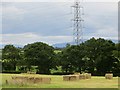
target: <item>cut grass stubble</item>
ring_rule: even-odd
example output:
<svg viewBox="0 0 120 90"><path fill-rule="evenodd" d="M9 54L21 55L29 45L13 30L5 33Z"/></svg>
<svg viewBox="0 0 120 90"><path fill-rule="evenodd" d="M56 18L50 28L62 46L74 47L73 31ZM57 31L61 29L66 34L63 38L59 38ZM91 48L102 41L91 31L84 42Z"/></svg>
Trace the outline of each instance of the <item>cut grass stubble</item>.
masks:
<svg viewBox="0 0 120 90"><path fill-rule="evenodd" d="M90 79L83 80L71 81L63 81L63 76L55 75L41 75L35 74L37 75L23 74L2 74L2 87L5 88L118 88L118 77L114 77L112 80L108 80L104 78L106 77L93 77ZM51 79L51 83L49 84L25 84L21 86L22 85L18 85L6 84L6 80L12 80L11 76L12 77L13 76L24 76L28 77L26 76L39 77L50 77Z"/></svg>

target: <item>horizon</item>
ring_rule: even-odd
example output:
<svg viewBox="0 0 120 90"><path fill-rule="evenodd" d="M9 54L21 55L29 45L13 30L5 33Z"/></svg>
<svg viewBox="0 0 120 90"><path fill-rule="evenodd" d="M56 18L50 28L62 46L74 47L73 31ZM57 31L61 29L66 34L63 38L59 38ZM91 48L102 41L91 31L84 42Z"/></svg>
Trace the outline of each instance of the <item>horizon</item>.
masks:
<svg viewBox="0 0 120 90"><path fill-rule="evenodd" d="M61 43L56 43L49 46L53 46L55 48L65 48L67 44L74 45L75 42L65 42ZM23 48L25 45L11 44L3 44L1 45L0 43L0 49L2 49L7 45L14 45L16 47ZM118 40L111 40L112 42L116 44L120 43L119 42ZM37 42L34 42L30 43L26 44L26 45L34 43L35 43ZM90 39L87 39L85 40L82 41L84 42L88 40ZM104 39L106 40L110 40L111 39ZM92 38L93 38L95 37L91 37L90 40ZM99 38L95 38L96 39L97 39ZM105 38L101 38L103 39ZM42 43L44 43L43 41ZM46 44L47 44L47 43L46 42ZM49 44L48 43L48 45L49 45Z"/></svg>

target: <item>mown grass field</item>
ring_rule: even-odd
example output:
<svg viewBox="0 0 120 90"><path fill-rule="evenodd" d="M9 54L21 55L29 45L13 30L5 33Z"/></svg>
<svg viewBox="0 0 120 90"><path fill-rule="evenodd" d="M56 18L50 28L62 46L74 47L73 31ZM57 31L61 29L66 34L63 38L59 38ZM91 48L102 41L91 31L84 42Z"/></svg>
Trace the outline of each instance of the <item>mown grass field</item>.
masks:
<svg viewBox="0 0 120 90"><path fill-rule="evenodd" d="M2 87L5 88L118 88L118 77L114 77L113 80L106 80L105 77L92 77L92 79L88 80L71 81L63 81L63 77L62 76L54 75L37 75L21 74L2 74ZM27 76L42 77L51 77L52 81L51 80L51 84L33 84L35 85L31 84L27 84L22 86L20 85L6 85L5 81L7 80L11 80L11 76Z"/></svg>

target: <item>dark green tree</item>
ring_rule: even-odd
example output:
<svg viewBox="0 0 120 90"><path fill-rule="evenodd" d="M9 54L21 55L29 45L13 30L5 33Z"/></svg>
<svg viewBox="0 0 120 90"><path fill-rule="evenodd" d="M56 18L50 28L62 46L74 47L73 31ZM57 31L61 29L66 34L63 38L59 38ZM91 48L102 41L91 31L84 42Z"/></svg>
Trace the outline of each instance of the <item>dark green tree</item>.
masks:
<svg viewBox="0 0 120 90"><path fill-rule="evenodd" d="M67 52L69 52L69 48L72 46L68 45L67 44L66 48L63 49L61 53L59 53L60 57L60 65L62 66L62 70L66 72L67 73L71 71L72 67L71 62L69 57L69 53Z"/></svg>
<svg viewBox="0 0 120 90"><path fill-rule="evenodd" d="M97 55L98 50L97 47L98 49L98 44L96 43L96 39L95 38L91 38L91 39L86 41L84 44L84 49L85 53L84 51L85 56L84 60L85 58L85 66L87 71L92 73L93 71L94 73L95 65L95 59Z"/></svg>
<svg viewBox="0 0 120 90"><path fill-rule="evenodd" d="M12 45L7 45L3 48L2 53L2 65L4 70L15 70L16 68L16 66L21 57L20 56L20 50L14 46Z"/></svg>
<svg viewBox="0 0 120 90"><path fill-rule="evenodd" d="M38 73L50 74L48 73L50 73L50 69L54 67L54 60L53 62L54 58L54 54L55 56L54 52L54 48L53 47L41 42L37 42L35 43L26 45L24 48L24 55L26 62L29 67L33 65L36 66L38 66L38 71L39 69Z"/></svg>
<svg viewBox="0 0 120 90"><path fill-rule="evenodd" d="M75 72L73 71L77 72L81 72L80 73L82 72L82 68L84 65L85 61L83 59L84 56L83 51L84 51L83 48L83 44L79 45L71 45L73 46L67 45L67 47L63 50L61 60L62 64L62 68L67 72Z"/></svg>
<svg viewBox="0 0 120 90"><path fill-rule="evenodd" d="M120 43L117 43L115 46L115 50L113 50L113 56L120 60Z"/></svg>
<svg viewBox="0 0 120 90"><path fill-rule="evenodd" d="M114 58L112 55L112 53L115 48L115 44L110 40L106 40L101 38L98 39L92 38L91 39L87 41L84 43L85 47L85 49L84 49L86 53L86 57L89 58L90 66L87 66L90 68L90 72L94 72L95 70L99 73L102 73L111 72L113 65L114 67L114 62L116 62L115 56Z"/></svg>
<svg viewBox="0 0 120 90"><path fill-rule="evenodd" d="M116 49L114 50L113 51L113 55L117 60L114 64L114 68L113 69L114 73L115 73L119 74L120 72L120 43L118 43L115 45Z"/></svg>

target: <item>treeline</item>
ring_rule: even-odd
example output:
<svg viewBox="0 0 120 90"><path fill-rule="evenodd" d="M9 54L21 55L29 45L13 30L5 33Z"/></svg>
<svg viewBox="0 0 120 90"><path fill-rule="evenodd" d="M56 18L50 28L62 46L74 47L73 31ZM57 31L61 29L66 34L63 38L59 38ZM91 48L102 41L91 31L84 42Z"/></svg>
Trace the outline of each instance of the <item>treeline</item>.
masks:
<svg viewBox="0 0 120 90"><path fill-rule="evenodd" d="M18 48L12 45L6 45L2 50L2 58L0 62L2 63L2 71L5 72L14 72L18 71L19 72L36 71L37 73L48 74L65 74L77 72L84 73L91 73L94 75L103 75L106 73L112 73L117 76L120 75L120 56L119 58L120 52L119 42L118 44L113 43L111 40L107 40L100 38L99 39L91 38L91 39L84 42L79 45L71 45L67 44L66 48L65 48L61 50L56 50L53 47L41 42L38 42L26 45L22 48Z"/></svg>

